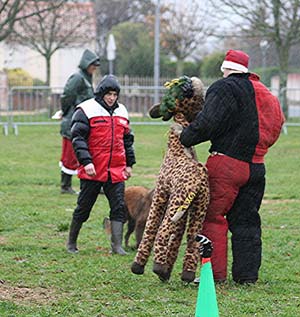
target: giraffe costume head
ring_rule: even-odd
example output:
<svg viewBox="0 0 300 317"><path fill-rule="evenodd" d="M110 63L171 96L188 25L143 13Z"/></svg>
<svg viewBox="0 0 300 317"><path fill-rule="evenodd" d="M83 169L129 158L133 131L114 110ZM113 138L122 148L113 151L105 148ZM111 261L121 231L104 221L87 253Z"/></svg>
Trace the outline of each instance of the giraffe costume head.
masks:
<svg viewBox="0 0 300 317"><path fill-rule="evenodd" d="M198 112L202 110L204 103L204 87L202 82L199 78L195 77L190 78L186 76L182 76L164 84L167 89L163 97L161 102L153 106L149 111L150 117L153 118L162 118L163 121L168 121L178 113L182 113L185 117L186 121L191 122L195 117Z"/></svg>

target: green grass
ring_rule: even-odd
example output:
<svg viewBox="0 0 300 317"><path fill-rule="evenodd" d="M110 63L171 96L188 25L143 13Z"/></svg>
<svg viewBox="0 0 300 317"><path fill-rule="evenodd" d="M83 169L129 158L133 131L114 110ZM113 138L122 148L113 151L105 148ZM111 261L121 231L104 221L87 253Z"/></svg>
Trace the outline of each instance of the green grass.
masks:
<svg viewBox="0 0 300 317"><path fill-rule="evenodd" d="M101 226L103 218L108 215L108 206L104 196L100 195L89 220L84 225L79 238L80 254L72 255L65 252L65 244L69 222L76 203L76 197L59 195L59 171L58 164L61 140L56 126L30 127L20 126L18 137L11 133L6 137L1 134L0 179L0 317L57 316L151 317L170 316L186 317L194 316L197 291L196 285L185 285L179 280L183 256L181 251L169 283L161 283L151 270L151 258L143 276L135 276L129 270L136 252L128 250L130 255L123 257L109 255L109 241ZM299 223L300 182L299 169L300 165L299 144L300 127L289 127L287 135L282 135L279 141L269 152L266 159L267 173L267 185L265 199L261 209L263 232L263 260L258 283L253 286L239 286L233 283L230 274L227 284L216 286L220 315L228 317L273 316L291 317L300 315L300 305L299 284L300 280ZM134 126L137 164L134 168L134 174L127 184L153 187L166 146L167 126ZM205 162L209 143L197 147L199 159ZM74 178L74 187L78 189L79 181Z"/></svg>

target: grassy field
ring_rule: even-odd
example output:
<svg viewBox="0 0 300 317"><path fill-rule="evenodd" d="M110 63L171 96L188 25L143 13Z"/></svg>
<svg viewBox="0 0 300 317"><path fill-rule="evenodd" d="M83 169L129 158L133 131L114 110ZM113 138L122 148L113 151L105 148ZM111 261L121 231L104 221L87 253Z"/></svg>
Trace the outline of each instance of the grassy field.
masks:
<svg viewBox="0 0 300 317"><path fill-rule="evenodd" d="M108 207L104 196L100 195L89 220L84 225L79 238L80 253L76 255L66 254L65 245L70 219L76 203L76 197L60 195L58 162L60 154L60 139L57 126L31 127L21 126L18 135L1 136L0 174L0 317L57 316L153 317L170 316L186 317L194 316L197 291L196 285L185 285L180 280L182 260L182 249L169 283L162 283L152 272L152 260L148 263L144 276L132 275L129 268L136 252L129 250L129 255L122 257L109 255L109 241L102 228L102 220L108 213ZM258 283L253 286L240 286L233 283L230 275L227 284L216 285L220 316L225 317L276 316L289 317L300 316L300 294L299 290L300 276L300 207L300 177L299 173L300 161L300 127L289 127L287 135L282 135L279 141L269 152L266 163L267 169L267 185L265 197L261 210L263 233L263 260ZM154 186L156 178L165 148L167 126L134 126L136 141L135 149L138 163L134 168L134 175L126 185L144 185L150 188ZM197 147L200 160L205 161L207 155L208 143ZM74 187L78 189L80 183L75 178Z"/></svg>

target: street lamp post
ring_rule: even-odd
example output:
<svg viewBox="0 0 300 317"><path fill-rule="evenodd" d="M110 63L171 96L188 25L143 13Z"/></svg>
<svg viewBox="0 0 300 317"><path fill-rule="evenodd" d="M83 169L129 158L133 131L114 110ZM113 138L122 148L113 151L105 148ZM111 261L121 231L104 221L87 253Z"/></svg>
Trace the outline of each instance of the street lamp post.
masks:
<svg viewBox="0 0 300 317"><path fill-rule="evenodd" d="M267 40L261 40L260 43L259 43L262 55L262 77L264 84L266 81L266 56L269 44Z"/></svg>
<svg viewBox="0 0 300 317"><path fill-rule="evenodd" d="M159 102L159 87L160 67L160 0L157 0L157 3L155 13L155 34L154 45L155 43L154 52L154 101L155 104Z"/></svg>

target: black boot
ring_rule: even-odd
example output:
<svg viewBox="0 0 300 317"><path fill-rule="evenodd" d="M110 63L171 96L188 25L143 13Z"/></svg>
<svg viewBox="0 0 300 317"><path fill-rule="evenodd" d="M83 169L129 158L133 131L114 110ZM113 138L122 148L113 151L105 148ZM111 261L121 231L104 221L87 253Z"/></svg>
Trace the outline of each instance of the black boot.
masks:
<svg viewBox="0 0 300 317"><path fill-rule="evenodd" d="M77 194L77 192L72 189L72 175L67 174L63 172L61 172L61 194Z"/></svg>
<svg viewBox="0 0 300 317"><path fill-rule="evenodd" d="M123 223L118 221L111 221L111 243L112 253L113 253L121 255L125 255L127 254L123 248L122 247L123 229Z"/></svg>
<svg viewBox="0 0 300 317"><path fill-rule="evenodd" d="M78 252L77 245L77 240L82 224L81 222L76 222L73 218L71 222L69 236L67 244L67 251L71 253L76 253Z"/></svg>

